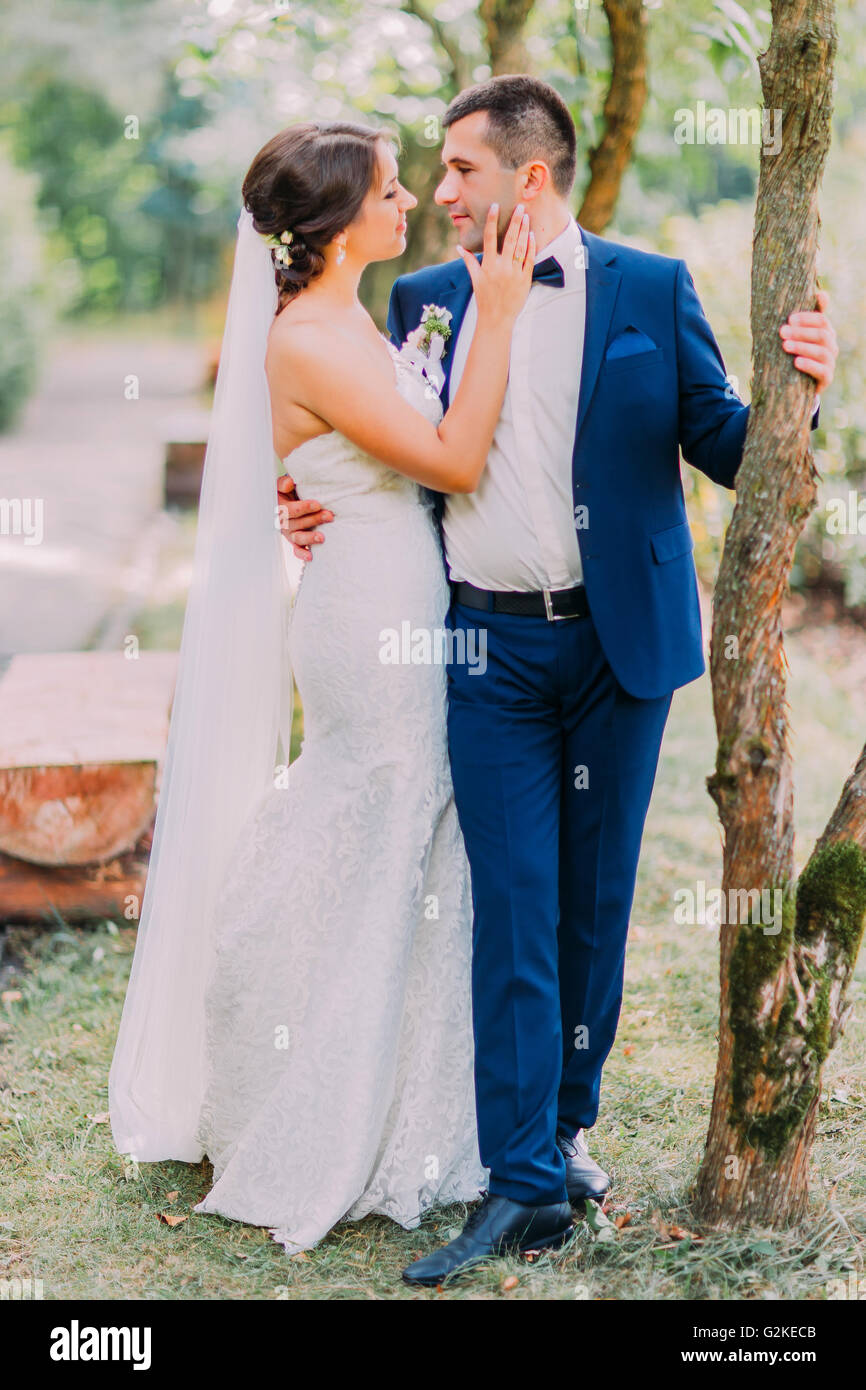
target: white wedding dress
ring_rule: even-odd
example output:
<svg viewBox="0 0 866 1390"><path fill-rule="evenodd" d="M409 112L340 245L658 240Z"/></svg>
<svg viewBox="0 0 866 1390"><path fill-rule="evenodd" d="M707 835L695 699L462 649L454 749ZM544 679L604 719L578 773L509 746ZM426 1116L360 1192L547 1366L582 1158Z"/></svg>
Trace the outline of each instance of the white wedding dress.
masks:
<svg viewBox="0 0 866 1390"><path fill-rule="evenodd" d="M208 1079L197 1136L214 1165L214 1186L195 1209L266 1227L291 1252L311 1247L340 1221L380 1211L410 1229L431 1204L474 1200L488 1177L478 1155L474 1107L470 988L471 906L469 872L453 799L446 739L444 667L440 664L388 664L379 659L389 631L442 629L449 597L429 498L417 486L332 431L295 449L289 463L300 495L314 496L336 513L324 544L304 571L290 621L291 662L305 710L305 740L284 784L268 789L242 835L225 875L206 997ZM417 369L390 345L399 392L435 423L442 407Z"/></svg>

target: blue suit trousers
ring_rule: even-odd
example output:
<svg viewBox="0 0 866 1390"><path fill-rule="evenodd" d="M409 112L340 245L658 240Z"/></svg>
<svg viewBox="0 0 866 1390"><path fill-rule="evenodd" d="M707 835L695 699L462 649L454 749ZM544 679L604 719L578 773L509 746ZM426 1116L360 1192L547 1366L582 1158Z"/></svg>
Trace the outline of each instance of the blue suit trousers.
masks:
<svg viewBox="0 0 866 1390"><path fill-rule="evenodd" d="M572 1132L595 1123L602 1067L614 1041L622 997L625 948L642 834L672 696L638 699L623 690L606 659L591 616L558 621L474 610L453 601L446 622L454 635L448 667L448 733L456 804L470 864L474 913L472 987L476 1097L481 1159L490 1170L490 1191L523 1203L544 1204L566 1200L564 1162L554 1142L558 1128ZM486 663L460 661L460 629L476 631L466 651L485 651Z"/></svg>

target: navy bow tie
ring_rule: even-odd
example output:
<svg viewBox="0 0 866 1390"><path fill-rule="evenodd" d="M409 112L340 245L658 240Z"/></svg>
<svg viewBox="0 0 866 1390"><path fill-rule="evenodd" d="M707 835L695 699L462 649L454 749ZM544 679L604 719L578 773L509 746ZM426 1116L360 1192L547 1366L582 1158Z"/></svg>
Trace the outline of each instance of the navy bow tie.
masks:
<svg viewBox="0 0 866 1390"><path fill-rule="evenodd" d="M561 265L554 257L550 257L534 266L532 276L532 282L546 284L557 287L564 287L564 273Z"/></svg>

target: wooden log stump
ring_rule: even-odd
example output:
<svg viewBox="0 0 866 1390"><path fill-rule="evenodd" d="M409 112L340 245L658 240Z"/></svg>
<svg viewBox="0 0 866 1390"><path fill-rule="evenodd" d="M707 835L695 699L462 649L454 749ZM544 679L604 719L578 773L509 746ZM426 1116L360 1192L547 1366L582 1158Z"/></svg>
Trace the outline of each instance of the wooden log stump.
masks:
<svg viewBox="0 0 866 1390"><path fill-rule="evenodd" d="M199 499L207 443L200 441L168 441L165 448L164 489L164 502L166 506L196 507Z"/></svg>
<svg viewBox="0 0 866 1390"><path fill-rule="evenodd" d="M68 922L80 922L103 918L125 920L131 924L138 921L144 891L150 844L150 830L133 850L105 864L70 868L47 868L29 864L0 853L0 922L37 923L60 918Z"/></svg>
<svg viewBox="0 0 866 1390"><path fill-rule="evenodd" d="M164 460L164 506L198 507L210 422L209 408L191 406L175 412L165 421L166 433Z"/></svg>
<svg viewBox="0 0 866 1390"><path fill-rule="evenodd" d="M106 863L132 851L153 820L159 767L164 752L177 663L176 653L141 652L133 661L117 651L14 656L0 681L0 853L32 865L69 868Z"/></svg>

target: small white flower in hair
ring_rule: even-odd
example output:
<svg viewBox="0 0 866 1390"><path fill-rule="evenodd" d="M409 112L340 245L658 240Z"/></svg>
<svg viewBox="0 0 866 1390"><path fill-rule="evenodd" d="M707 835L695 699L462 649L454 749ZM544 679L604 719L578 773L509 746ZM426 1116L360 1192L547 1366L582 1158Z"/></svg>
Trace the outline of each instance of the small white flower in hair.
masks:
<svg viewBox="0 0 866 1390"><path fill-rule="evenodd" d="M267 235L263 238L272 249L274 260L285 267L290 265L290 257L289 248L293 240L293 233L289 230L284 230L280 235Z"/></svg>

